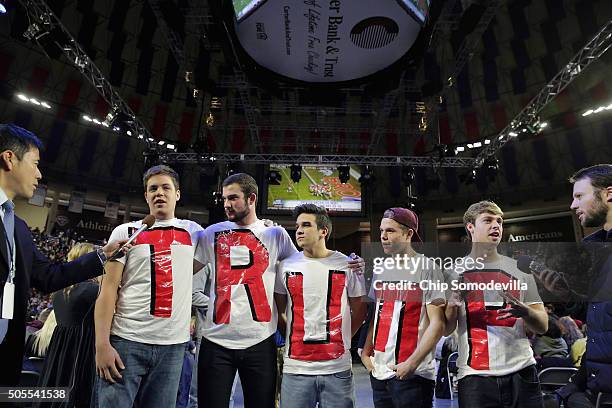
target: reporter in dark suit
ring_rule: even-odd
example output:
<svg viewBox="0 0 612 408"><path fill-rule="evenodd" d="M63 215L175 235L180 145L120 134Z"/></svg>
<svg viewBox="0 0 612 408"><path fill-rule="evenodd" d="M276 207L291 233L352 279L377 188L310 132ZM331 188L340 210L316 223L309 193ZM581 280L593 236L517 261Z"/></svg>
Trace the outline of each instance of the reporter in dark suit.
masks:
<svg viewBox="0 0 612 408"><path fill-rule="evenodd" d="M42 145L39 139L31 132L12 124L0 124L0 217L2 222L0 230L0 295L2 303L0 325L0 354L2 361L0 369L0 386L18 386L24 349L26 314L30 287L34 287L45 292L52 292L73 284L102 274L104 260L119 246L120 242L109 244L101 250L83 256L72 262L61 264L52 264L35 246L30 230L25 222L14 214L14 206L13 201L16 197L31 198L38 183L42 176L38 166ZM10 312L12 304L12 317Z"/></svg>

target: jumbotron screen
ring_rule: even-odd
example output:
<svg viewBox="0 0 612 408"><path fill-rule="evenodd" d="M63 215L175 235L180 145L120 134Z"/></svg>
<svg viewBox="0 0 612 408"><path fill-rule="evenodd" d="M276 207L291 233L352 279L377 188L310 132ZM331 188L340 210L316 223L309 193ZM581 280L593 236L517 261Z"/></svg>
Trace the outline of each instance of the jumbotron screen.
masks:
<svg viewBox="0 0 612 408"><path fill-rule="evenodd" d="M421 24L424 24L427 18L430 4L430 0L399 0L417 19Z"/></svg>
<svg viewBox="0 0 612 408"><path fill-rule="evenodd" d="M291 180L291 165L285 164L270 165L270 172L278 171L282 177L278 186L268 182L268 194L267 201L269 210L291 210L300 204L311 203L324 207L331 212L340 213L361 212L361 186L358 180L361 176L359 168L351 166L349 173L350 177L346 185L340 182L337 168L332 166L302 165L301 180L296 183Z"/></svg>
<svg viewBox="0 0 612 408"><path fill-rule="evenodd" d="M235 13L236 19L239 21L243 20L248 14L254 10L266 0L233 0L233 5Z"/></svg>

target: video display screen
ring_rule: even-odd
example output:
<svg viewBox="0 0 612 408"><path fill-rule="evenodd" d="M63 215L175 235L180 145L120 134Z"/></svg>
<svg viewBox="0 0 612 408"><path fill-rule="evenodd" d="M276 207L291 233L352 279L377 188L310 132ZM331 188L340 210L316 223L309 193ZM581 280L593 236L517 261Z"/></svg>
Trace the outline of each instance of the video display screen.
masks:
<svg viewBox="0 0 612 408"><path fill-rule="evenodd" d="M246 16L266 1L267 0L233 0L233 5L236 18L239 22L243 20Z"/></svg>
<svg viewBox="0 0 612 408"><path fill-rule="evenodd" d="M421 24L425 24L428 15L430 4L430 0L398 0Z"/></svg>
<svg viewBox="0 0 612 408"><path fill-rule="evenodd" d="M278 172L282 178L278 184L268 183L267 209L272 210L291 210L300 204L311 203L324 207L331 212L351 212L360 213L362 209L361 200L361 186L359 182L361 176L359 167L350 167L348 182L344 184L340 182L337 166L303 165L299 182L293 182L291 178L291 165L286 164L270 165L270 172Z"/></svg>

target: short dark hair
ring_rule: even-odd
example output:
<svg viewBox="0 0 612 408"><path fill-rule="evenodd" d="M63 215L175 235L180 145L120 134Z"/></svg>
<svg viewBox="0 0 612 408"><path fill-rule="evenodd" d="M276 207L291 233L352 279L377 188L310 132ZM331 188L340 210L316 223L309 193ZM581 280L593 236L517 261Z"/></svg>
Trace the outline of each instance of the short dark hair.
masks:
<svg viewBox="0 0 612 408"><path fill-rule="evenodd" d="M157 165L150 168L144 173L143 178L143 185L146 192L148 180L152 177L158 175L164 175L170 177L175 187L178 191L180 189L178 173L173 169L166 165Z"/></svg>
<svg viewBox="0 0 612 408"><path fill-rule="evenodd" d="M238 184L245 197L245 199L252 194L254 194L259 198L258 190L258 186L256 181L253 177L248 174L244 173L236 173L229 176L223 181L222 186L226 187L232 184Z"/></svg>
<svg viewBox="0 0 612 408"><path fill-rule="evenodd" d="M296 220L301 214L312 214L316 216L316 220L317 228L320 229L326 228L329 231L325 239L328 240L332 232L332 222L330 217L326 209L322 207L318 206L314 204L307 203L296 206L293 211L293 216Z"/></svg>
<svg viewBox="0 0 612 408"><path fill-rule="evenodd" d="M612 186L612 164L600 164L580 169L569 178L569 182L573 184L578 181L589 177L590 182L594 189L599 190Z"/></svg>
<svg viewBox="0 0 612 408"><path fill-rule="evenodd" d="M25 129L14 124L0 124L0 153L9 150L13 151L20 161L26 153L34 148L42 151L43 145L39 138L33 133Z"/></svg>
<svg viewBox="0 0 612 408"><path fill-rule="evenodd" d="M558 323L558 319L554 317L549 315L548 318L548 328L545 334L543 335L552 338L561 338L562 336L561 330L559 327Z"/></svg>

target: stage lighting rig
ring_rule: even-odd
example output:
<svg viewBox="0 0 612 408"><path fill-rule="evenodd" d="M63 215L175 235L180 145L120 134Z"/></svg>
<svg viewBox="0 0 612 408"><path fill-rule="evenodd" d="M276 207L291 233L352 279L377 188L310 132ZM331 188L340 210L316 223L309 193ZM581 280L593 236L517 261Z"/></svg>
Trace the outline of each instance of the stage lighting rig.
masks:
<svg viewBox="0 0 612 408"><path fill-rule="evenodd" d="M291 179L294 183L298 183L300 181L302 174L302 167L303 166L294 164L290 166L290 171Z"/></svg>
<svg viewBox="0 0 612 408"><path fill-rule="evenodd" d="M160 164L160 156L157 150L151 148L147 148L143 153L144 159L144 168L148 169L149 168L154 166Z"/></svg>
<svg viewBox="0 0 612 408"><path fill-rule="evenodd" d="M279 185L282 180L282 176L280 172L275 170L271 170L268 175L268 184L271 185Z"/></svg>
<svg viewBox="0 0 612 408"><path fill-rule="evenodd" d="M402 169L402 179L403 181L407 186L412 184L415 180L415 168L413 167L405 167L403 168Z"/></svg>
<svg viewBox="0 0 612 408"><path fill-rule="evenodd" d="M486 159L483 165L484 168L491 171L497 171L499 167L499 163L498 159L494 157L489 157L491 158Z"/></svg>
<svg viewBox="0 0 612 408"><path fill-rule="evenodd" d="M495 157L489 157L484 162L482 167L482 171L484 171L487 178L490 182L494 181L497 175L499 168L499 162L497 158Z"/></svg>
<svg viewBox="0 0 612 408"><path fill-rule="evenodd" d="M239 172L240 170L240 163L238 162L229 162L228 164L227 162L226 177L228 177Z"/></svg>
<svg viewBox="0 0 612 408"><path fill-rule="evenodd" d="M374 175L373 177L372 171L370 167L366 165L358 181L362 185L370 184L372 182Z"/></svg>
<svg viewBox="0 0 612 408"><path fill-rule="evenodd" d="M346 165L341 165L343 166L338 166L337 170L338 168L339 179L342 184L347 184L350 178L350 166Z"/></svg>
<svg viewBox="0 0 612 408"><path fill-rule="evenodd" d="M418 212L417 202L418 198L415 196L409 196L407 200L406 207L408 209L414 212Z"/></svg>
<svg viewBox="0 0 612 408"><path fill-rule="evenodd" d="M464 174L459 176L459 180L467 185L469 185L475 183L477 175L477 168L476 170L475 168L470 170L467 174Z"/></svg>

